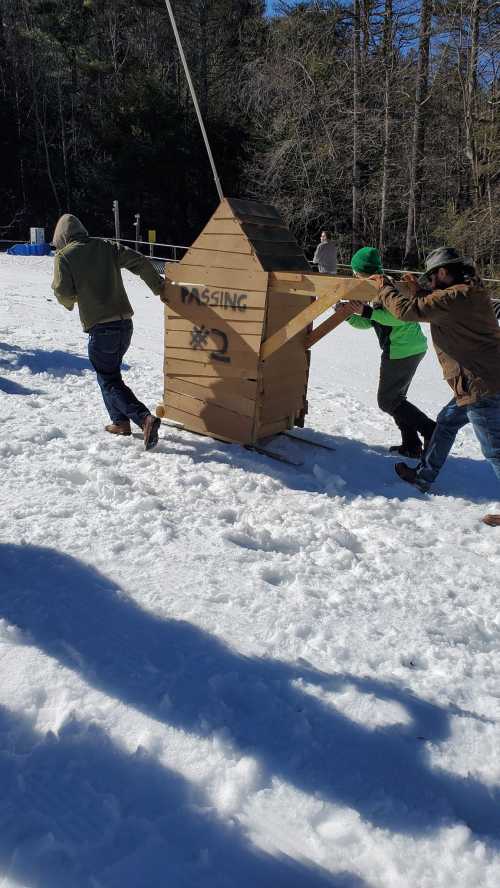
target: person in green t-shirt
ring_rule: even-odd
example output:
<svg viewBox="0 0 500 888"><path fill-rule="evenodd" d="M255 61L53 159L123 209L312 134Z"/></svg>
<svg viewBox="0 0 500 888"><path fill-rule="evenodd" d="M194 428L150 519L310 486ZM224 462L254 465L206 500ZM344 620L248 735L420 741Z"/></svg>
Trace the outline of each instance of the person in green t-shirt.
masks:
<svg viewBox="0 0 500 888"><path fill-rule="evenodd" d="M401 433L401 444L390 447L390 451L412 458L420 457L431 437L436 423L406 398L407 393L416 371L427 350L427 341L418 323L402 321L376 303L372 306L358 302L350 302L353 313L346 321L356 329L375 329L382 351L377 401L380 409L392 416ZM365 277L382 272L381 258L377 248L365 247L357 251L351 259L351 267L355 276Z"/></svg>

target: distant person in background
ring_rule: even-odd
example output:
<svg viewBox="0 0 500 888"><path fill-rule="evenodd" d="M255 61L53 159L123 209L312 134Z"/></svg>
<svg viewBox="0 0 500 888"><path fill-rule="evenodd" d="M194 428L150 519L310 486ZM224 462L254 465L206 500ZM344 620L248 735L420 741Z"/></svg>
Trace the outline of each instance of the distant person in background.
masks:
<svg viewBox="0 0 500 888"><path fill-rule="evenodd" d="M435 427L435 422L408 400L406 396L417 369L427 350L427 341L418 324L401 321L378 303L372 306L359 302L339 303L339 310L346 312L351 308L352 315L347 317L348 323L356 329L373 329L377 335L382 351L377 401L379 408L393 418L401 433L402 443L390 447L390 451L411 458L419 458L427 446ZM373 274L382 274L381 256L375 247L363 247L352 256L351 267L356 277L368 277Z"/></svg>
<svg viewBox="0 0 500 888"><path fill-rule="evenodd" d="M476 273L473 263L452 247L440 247L431 252L426 259L424 276L418 280L411 273L404 276L410 290L409 296L402 294L387 277L379 275L373 279L379 290L379 298L384 307L402 320L429 322L434 346L446 380L455 394L452 399L439 413L435 430L428 447L415 469L402 462L396 464L395 469L400 478L424 491L428 490L444 464L460 429L470 422L483 452L500 482L500 333L491 297ZM482 520L490 526L500 526L500 513L486 514Z"/></svg>
<svg viewBox="0 0 500 888"><path fill-rule="evenodd" d="M337 249L335 244L332 240L332 235L330 231L326 230L321 232L320 238L320 242L316 248L312 263L318 265L318 270L320 273L333 275L337 273Z"/></svg>
<svg viewBox="0 0 500 888"><path fill-rule="evenodd" d="M112 423L104 427L107 432L117 435L131 435L131 420L142 429L145 449L150 449L157 444L160 422L124 383L121 373L122 360L130 345L133 329L132 319L133 309L127 297L122 280L121 269L126 268L139 276L155 294L163 295L164 280L147 258L136 252L113 242L91 237L78 218L70 214L64 214L59 220L54 231L53 244L56 250L52 287L58 301L70 311L77 303L83 330L89 334L88 351L89 359L96 373L103 399Z"/></svg>

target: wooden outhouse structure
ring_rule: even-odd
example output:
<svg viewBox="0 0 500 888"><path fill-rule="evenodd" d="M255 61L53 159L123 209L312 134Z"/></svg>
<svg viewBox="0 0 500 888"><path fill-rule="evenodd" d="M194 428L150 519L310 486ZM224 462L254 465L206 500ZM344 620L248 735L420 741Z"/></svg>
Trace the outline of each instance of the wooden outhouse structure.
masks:
<svg viewBox="0 0 500 888"><path fill-rule="evenodd" d="M339 299L353 298L365 301L374 297L373 286L368 282L310 273L306 257L275 208L258 202L225 198L197 239L179 263L166 263L166 281L164 389L163 402L157 406L157 415L182 424L186 429L224 440L250 445L303 423L306 412L310 345L336 324L332 318L311 334L311 322Z"/></svg>

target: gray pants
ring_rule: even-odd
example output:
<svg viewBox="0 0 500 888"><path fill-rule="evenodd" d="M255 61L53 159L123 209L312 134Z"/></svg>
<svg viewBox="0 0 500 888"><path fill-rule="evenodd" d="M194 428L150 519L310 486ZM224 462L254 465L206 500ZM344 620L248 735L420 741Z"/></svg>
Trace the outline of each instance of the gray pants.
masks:
<svg viewBox="0 0 500 888"><path fill-rule="evenodd" d="M418 432L422 435L425 441L431 438L435 425L434 421L428 417L418 408L406 399L407 392L417 369L425 353L417 355L398 359L390 359L383 354L381 362L379 385L377 396L378 405L381 410L391 415L401 432L404 445L410 447L419 446Z"/></svg>
<svg viewBox="0 0 500 888"><path fill-rule="evenodd" d="M405 399L410 385L418 367L426 352L405 358L391 359L383 354L381 359L379 385L377 395L377 402L380 409L392 416Z"/></svg>

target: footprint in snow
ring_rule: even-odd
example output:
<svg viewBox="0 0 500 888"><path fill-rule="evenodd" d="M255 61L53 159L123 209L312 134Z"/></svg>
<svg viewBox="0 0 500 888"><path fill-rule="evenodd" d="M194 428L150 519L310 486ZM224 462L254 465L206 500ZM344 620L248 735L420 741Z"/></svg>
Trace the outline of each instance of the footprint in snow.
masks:
<svg viewBox="0 0 500 888"><path fill-rule="evenodd" d="M71 484L80 485L86 484L88 480L88 476L76 469L60 469L55 473L55 477L63 481L67 481Z"/></svg>
<svg viewBox="0 0 500 888"><path fill-rule="evenodd" d="M295 554L300 550L300 546L294 541L284 538L275 538L267 530L263 530L260 534L253 534L245 531L239 532L233 532L227 531L223 533L223 538L229 542L249 550L269 552L285 554Z"/></svg>
<svg viewBox="0 0 500 888"><path fill-rule="evenodd" d="M238 518L237 512L232 509L225 509L220 511L217 515L218 519L223 522L231 525L235 524Z"/></svg>
<svg viewBox="0 0 500 888"><path fill-rule="evenodd" d="M271 568L264 568L259 571L260 578L264 581L269 584L277 587L282 585L286 583L287 577L283 574L278 571Z"/></svg>

